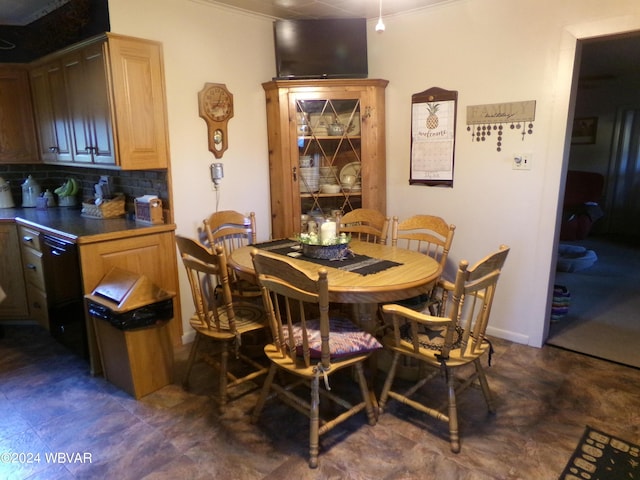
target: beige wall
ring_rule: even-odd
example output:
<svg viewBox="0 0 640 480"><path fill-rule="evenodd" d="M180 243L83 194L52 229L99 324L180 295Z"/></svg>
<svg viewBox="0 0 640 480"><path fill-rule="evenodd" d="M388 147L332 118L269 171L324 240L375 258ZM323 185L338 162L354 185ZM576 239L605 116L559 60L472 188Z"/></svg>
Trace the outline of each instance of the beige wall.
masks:
<svg viewBox="0 0 640 480"><path fill-rule="evenodd" d="M113 32L157 40L163 42L169 123L175 220L178 234L193 235L205 216L217 210L233 209L242 212L256 211L258 238L264 240L270 237L270 217L266 117L262 82L270 80L274 75L275 62L273 50L272 20L266 18L237 13L202 2L187 0L109 0L111 28ZM206 123L199 117L197 95L206 82L224 83L234 96L234 116L229 122L229 147L220 161L208 150ZM179 266L185 342L194 336L187 321L194 310L183 268ZM217 196L210 179L209 165L217 160L224 164L224 177Z"/></svg>
<svg viewBox="0 0 640 480"><path fill-rule="evenodd" d="M609 0L604 9L601 2L578 0L461 0L406 15L385 18L386 32L377 34L369 23L369 76L388 79L387 98L388 214L404 217L419 212L437 213L458 226L451 255L453 263L464 257L474 261L504 242L512 247L495 305L492 335L540 347L546 336L550 286L556 241L557 205L566 162L565 145L576 39L640 29L640 3L636 0ZM219 208L257 212L259 239L269 238L268 165L264 99L261 83L275 75L271 19L245 14L195 0L109 0L111 28L114 32L160 40L164 43L175 211L179 232L192 235L203 216L215 209L216 197L209 179L208 165L214 160L206 146L206 126L197 114L197 93L205 82L225 83L235 96L235 116L230 122L230 146L224 157L225 177L220 192ZM454 188L448 189L408 185L411 95L434 86L458 91L458 108ZM467 105L536 100L536 118L533 136L505 135L502 152L496 152L495 137L484 143L472 143L465 124ZM515 151L533 154L532 171L512 171L510 158ZM190 298L183 298L184 317L188 319Z"/></svg>
<svg viewBox="0 0 640 480"><path fill-rule="evenodd" d="M600 3L575 0L462 0L414 14L387 19L385 34L370 34L370 76L383 76L390 81L388 91L388 211L404 217L422 210L436 212L458 226L451 256L454 263L463 257L474 261L502 242L512 247L494 308L492 334L537 346L545 341L548 318L548 289L554 265L556 214L563 170L566 164L565 137L570 109L571 87L576 39L640 28L640 3L634 0L609 1L605 10ZM454 189L440 189L408 185L410 95L433 86L457 90L459 95ZM483 143L472 142L465 123L467 106L535 99L536 114L534 133L523 140L521 135L507 133L504 137L502 152L496 152L495 137ZM515 171L510 167L513 152L532 152L532 171Z"/></svg>

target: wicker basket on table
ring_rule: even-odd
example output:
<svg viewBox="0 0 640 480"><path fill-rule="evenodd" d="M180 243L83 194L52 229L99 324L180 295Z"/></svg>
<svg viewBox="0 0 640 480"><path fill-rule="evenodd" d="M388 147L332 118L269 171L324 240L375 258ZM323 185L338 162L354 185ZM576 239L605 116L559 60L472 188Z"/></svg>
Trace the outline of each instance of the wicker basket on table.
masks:
<svg viewBox="0 0 640 480"><path fill-rule="evenodd" d="M311 258L326 260L343 260L350 257L349 243L329 245L320 245L306 244L302 243L302 251L304 256Z"/></svg>
<svg viewBox="0 0 640 480"><path fill-rule="evenodd" d="M101 203L97 206L95 203L83 202L82 206L81 215L84 217L105 219L122 217L125 213L125 199L124 195L117 195L112 199L103 199Z"/></svg>

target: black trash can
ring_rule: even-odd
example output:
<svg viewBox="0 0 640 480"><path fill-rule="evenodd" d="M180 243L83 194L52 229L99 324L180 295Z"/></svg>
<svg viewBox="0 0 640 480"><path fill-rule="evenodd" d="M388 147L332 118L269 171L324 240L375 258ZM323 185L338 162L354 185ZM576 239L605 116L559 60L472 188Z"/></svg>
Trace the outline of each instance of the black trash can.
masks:
<svg viewBox="0 0 640 480"><path fill-rule="evenodd" d="M85 295L86 306L93 323L100 360L104 376L107 380L138 399L171 383L173 375L173 351L169 331L169 323L173 317L173 298L175 294L164 291L155 285L145 276L114 267L105 276L91 294Z"/></svg>

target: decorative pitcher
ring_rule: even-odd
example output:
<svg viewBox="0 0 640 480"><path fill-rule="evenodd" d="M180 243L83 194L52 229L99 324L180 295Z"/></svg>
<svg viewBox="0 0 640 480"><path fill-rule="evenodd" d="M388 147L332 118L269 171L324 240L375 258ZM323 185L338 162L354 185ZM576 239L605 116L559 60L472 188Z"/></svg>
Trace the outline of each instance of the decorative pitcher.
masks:
<svg viewBox="0 0 640 480"><path fill-rule="evenodd" d="M9 182L0 177L0 208L14 208L14 203Z"/></svg>
<svg viewBox="0 0 640 480"><path fill-rule="evenodd" d="M30 174L22 185L22 207L36 207L37 198L41 196L41 188L37 181L36 181Z"/></svg>

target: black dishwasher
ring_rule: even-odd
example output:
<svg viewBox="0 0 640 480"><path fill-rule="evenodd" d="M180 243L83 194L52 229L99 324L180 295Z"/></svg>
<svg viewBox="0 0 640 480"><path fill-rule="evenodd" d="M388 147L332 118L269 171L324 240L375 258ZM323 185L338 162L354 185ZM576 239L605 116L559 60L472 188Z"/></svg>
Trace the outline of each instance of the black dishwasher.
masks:
<svg viewBox="0 0 640 480"><path fill-rule="evenodd" d="M81 278L77 248L75 244L56 237L44 234L43 239L43 259L47 290L47 297L50 331L54 338L78 355L88 360L88 348Z"/></svg>

